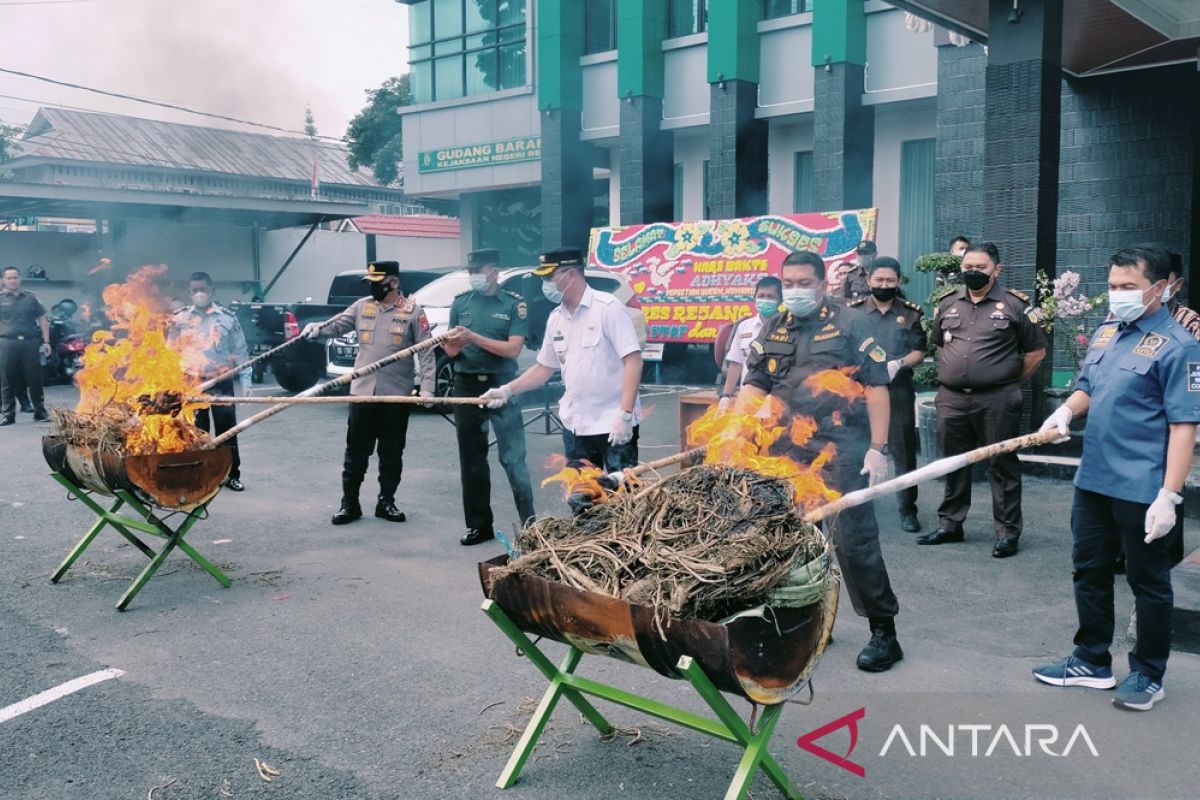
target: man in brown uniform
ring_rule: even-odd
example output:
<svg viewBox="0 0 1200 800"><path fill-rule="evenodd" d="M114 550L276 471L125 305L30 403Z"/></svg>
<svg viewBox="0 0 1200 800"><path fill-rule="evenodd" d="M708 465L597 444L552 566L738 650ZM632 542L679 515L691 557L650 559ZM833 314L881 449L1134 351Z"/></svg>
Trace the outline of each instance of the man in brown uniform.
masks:
<svg viewBox="0 0 1200 800"><path fill-rule="evenodd" d="M889 405L885 351L873 339L864 315L826 298L825 265L818 254L801 250L785 257L781 272L784 312L766 320L758 337L752 342L746 365L745 395L760 398L769 394L781 401L789 413L811 417L817 422L817 431L803 446L785 436L777 444L783 454L801 464L810 464L827 443L834 443L837 453L826 469L830 487L844 494L885 479ZM887 670L904 657L893 620L899 609L882 555L873 503L844 510L827 526L855 612L869 619L872 637L857 659L857 668L875 673ZM864 398L850 403L826 392L816 396L804 381L817 372L855 367L854 379L863 386Z"/></svg>
<svg viewBox="0 0 1200 800"><path fill-rule="evenodd" d="M870 294L870 288L868 284L869 267L877 254L877 246L873 240L863 240L856 246L856 267L844 275L841 289L843 302L849 302Z"/></svg>
<svg viewBox="0 0 1200 800"><path fill-rule="evenodd" d="M961 266L964 288L944 298L935 312L932 333L933 342L939 346L938 365L939 390L936 401L939 437L945 455L954 455L1018 435L1023 399L1020 384L1034 374L1046 354L1047 340L1039 310L1031 306L1025 294L1002 288L996 280L1002 268L995 244L985 243L967 248ZM991 458L990 474L996 542L991 555L1002 559L1016 554L1023 525L1021 505L1021 479L1019 461L1014 453ZM964 541L962 526L971 503L971 468L964 468L946 477L944 498L938 509L939 528L917 539L918 544L929 545Z"/></svg>
<svg viewBox="0 0 1200 800"><path fill-rule="evenodd" d="M850 307L865 313L872 335L887 355L888 391L891 406L888 445L896 475L903 475L916 469L915 388L912 377L912 369L924 360L927 335L922 324L923 312L920 306L898 295L901 278L900 264L895 258L883 256L873 259L869 272L870 294L849 303ZM917 488L913 486L897 493L902 531L917 532L921 529L916 516Z"/></svg>

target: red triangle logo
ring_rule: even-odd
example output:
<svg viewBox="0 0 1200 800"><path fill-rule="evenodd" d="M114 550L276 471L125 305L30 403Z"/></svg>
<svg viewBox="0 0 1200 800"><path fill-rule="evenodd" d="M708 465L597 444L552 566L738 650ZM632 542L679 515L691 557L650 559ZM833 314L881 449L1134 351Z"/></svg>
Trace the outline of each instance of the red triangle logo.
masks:
<svg viewBox="0 0 1200 800"><path fill-rule="evenodd" d="M860 777L865 777L865 767L848 760L858 742L858 721L865 718L865 707L862 707L808 733L798 738L797 745L802 749ZM850 747L843 757L816 744L817 740L843 727L849 728L850 736Z"/></svg>

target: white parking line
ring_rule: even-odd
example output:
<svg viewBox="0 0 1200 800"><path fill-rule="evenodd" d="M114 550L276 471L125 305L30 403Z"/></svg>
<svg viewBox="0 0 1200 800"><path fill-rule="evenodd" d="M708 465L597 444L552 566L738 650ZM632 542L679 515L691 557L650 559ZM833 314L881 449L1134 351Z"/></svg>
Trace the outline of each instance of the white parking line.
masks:
<svg viewBox="0 0 1200 800"><path fill-rule="evenodd" d="M115 669L105 669L77 678L32 696L19 702L0 709L0 723L3 723L27 712L48 704L63 697L98 683L119 677L125 674L123 670Z"/></svg>

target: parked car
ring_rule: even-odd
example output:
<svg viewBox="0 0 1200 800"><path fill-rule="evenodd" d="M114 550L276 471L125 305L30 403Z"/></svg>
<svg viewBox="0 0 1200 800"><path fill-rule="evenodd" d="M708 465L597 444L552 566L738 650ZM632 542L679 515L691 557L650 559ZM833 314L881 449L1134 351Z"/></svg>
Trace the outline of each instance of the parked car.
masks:
<svg viewBox="0 0 1200 800"><path fill-rule="evenodd" d="M310 297L299 303L236 302L229 305L243 326L251 356L260 354L298 336L308 322L323 321L331 318L368 293L367 284L361 280L366 273L365 268L340 272L332 278L326 304L313 304ZM295 392L310 388L326 374L328 358L326 345L318 342L298 342L269 360L269 365L279 385L285 390ZM401 289L409 294L446 273L446 269L436 270L401 270ZM261 381L266 364L253 369L255 382Z"/></svg>
<svg viewBox="0 0 1200 800"><path fill-rule="evenodd" d="M540 278L532 275L533 266L501 269L499 283L502 290L516 293L526 298L529 314L529 333L525 346L535 350L540 347L549 313L555 307L542 295ZM460 269L445 274L417 290L412 296L424 311L434 335L446 332L449 328L450 309L454 299L470 289L466 269ZM644 346L647 330L644 315L636 295L626 275L589 267L584 274L590 287L613 294L624 305L638 333L639 340ZM352 333L330 340L328 373L332 376L344 374L352 369L358 350L357 335ZM439 348L436 352L436 393L440 396L449 395L453 382L453 363Z"/></svg>

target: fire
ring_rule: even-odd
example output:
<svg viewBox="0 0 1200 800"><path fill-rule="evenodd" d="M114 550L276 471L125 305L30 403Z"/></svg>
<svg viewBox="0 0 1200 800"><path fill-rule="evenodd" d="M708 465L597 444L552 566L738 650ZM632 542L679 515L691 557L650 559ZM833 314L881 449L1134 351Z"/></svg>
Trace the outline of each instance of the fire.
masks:
<svg viewBox="0 0 1200 800"><path fill-rule="evenodd" d="M165 266L148 266L140 269L123 284L111 284L104 289L103 296L111 330L96 331L84 354L84 365L76 378L81 397L76 411L81 414L123 419L126 431L125 450L131 454L167 453L193 449L206 440L206 435L190 423L192 412L202 406L186 403L174 414L155 413L139 404L139 396L173 392L184 398L196 394L197 381L185 376L180 354L167 345L167 333L171 320L170 302L158 292L157 281L166 270Z"/></svg>
<svg viewBox="0 0 1200 800"><path fill-rule="evenodd" d="M809 389L815 397L827 392L847 399L853 402L863 398L865 394L864 387L850 377L857 371L857 367L847 367L840 369L830 369L814 373L803 381L803 386Z"/></svg>
<svg viewBox="0 0 1200 800"><path fill-rule="evenodd" d="M109 270L111 267L111 259L107 258L101 258L98 264L87 272L86 275L90 276L103 271Z"/></svg>
<svg viewBox="0 0 1200 800"><path fill-rule="evenodd" d="M798 447L807 444L818 429L817 422L810 417L795 416L788 427L779 423L784 410L782 402L769 395L760 402L743 395L735 410L722 412L715 405L687 429L688 443L691 447L706 446L704 464L735 466L752 470L762 475L786 480L794 486L796 502L807 511L836 499L841 495L826 485L821 471L837 453L834 445L829 442L809 466L803 465L787 457L770 455L769 448L785 435Z"/></svg>
<svg viewBox="0 0 1200 800"><path fill-rule="evenodd" d="M593 501L603 501L608 494L598 479L605 473L602 469L597 468L586 462L582 468L568 467L566 457L560 454L555 454L546 462L549 469L560 468L541 482L543 487L553 482L562 482L565 488L564 498L576 494L583 494Z"/></svg>

